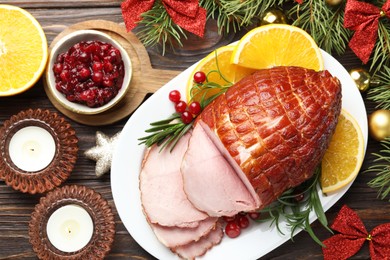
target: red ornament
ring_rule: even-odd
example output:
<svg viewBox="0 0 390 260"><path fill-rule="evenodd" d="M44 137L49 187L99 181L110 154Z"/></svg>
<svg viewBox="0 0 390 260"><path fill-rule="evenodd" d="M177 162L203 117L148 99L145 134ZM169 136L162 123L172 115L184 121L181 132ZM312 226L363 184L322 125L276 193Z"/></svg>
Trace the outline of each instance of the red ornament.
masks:
<svg viewBox="0 0 390 260"><path fill-rule="evenodd" d="M369 241L369 245L370 255L372 260L380 260L387 259L390 255L390 223L380 225L376 227L369 233L366 230L363 223L357 214L350 208L344 205L337 216L331 228L340 233L335 235L324 241L325 247L323 248L324 260L337 260L346 259L357 253L363 245L366 240Z"/></svg>
<svg viewBox="0 0 390 260"><path fill-rule="evenodd" d="M355 31L355 32L349 43L349 46L354 52L363 62L364 64L368 62L369 59L376 42L378 35L378 31L379 19L385 16L390 17L390 0L385 1L386 2L381 9L369 3L357 1L358 0L348 0L345 8L344 21L344 27Z"/></svg>
<svg viewBox="0 0 390 260"><path fill-rule="evenodd" d="M173 21L175 23L179 26L192 33L200 37L204 37L204 30L206 22L206 15L207 13L205 9L199 6L198 0L161 0L167 12ZM126 0L121 4L122 14L127 30L130 31L137 26L137 23L142 20L141 14L149 10L153 7L155 0Z"/></svg>
<svg viewBox="0 0 390 260"><path fill-rule="evenodd" d="M303 2L303 0L295 0L295 2L299 3L297 4L302 4Z"/></svg>

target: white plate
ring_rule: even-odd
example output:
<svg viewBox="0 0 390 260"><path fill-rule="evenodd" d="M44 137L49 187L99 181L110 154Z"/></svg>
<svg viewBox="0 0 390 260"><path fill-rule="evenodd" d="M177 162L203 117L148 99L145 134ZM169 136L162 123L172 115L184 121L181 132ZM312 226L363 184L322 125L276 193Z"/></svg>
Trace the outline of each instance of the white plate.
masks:
<svg viewBox="0 0 390 260"><path fill-rule="evenodd" d="M130 118L123 129L114 152L111 170L111 186L115 204L120 217L132 237L147 251L158 259L178 259L175 255L158 241L148 224L142 212L139 189L139 182L138 178L145 147L138 144L138 138L145 136L145 129L149 128L149 123L155 121L163 119L172 114L174 110L168 98L169 91L179 88L184 96L186 83L194 65L169 82L148 99ZM280 235L274 227L270 228L268 223L252 224L250 228L245 230L238 238L230 239L225 235L221 244L208 251L202 259L249 259L256 259L268 253L290 239L290 233L286 226L282 224L282 229L286 235ZM345 68L335 59L327 53L323 51L325 67L333 76L337 76L342 83L342 106L356 118L362 130L366 149L368 131L366 110L360 93ZM351 186L349 185L337 193L324 197L320 191L319 195L325 211L337 202ZM313 213L310 217L311 222L317 219Z"/></svg>

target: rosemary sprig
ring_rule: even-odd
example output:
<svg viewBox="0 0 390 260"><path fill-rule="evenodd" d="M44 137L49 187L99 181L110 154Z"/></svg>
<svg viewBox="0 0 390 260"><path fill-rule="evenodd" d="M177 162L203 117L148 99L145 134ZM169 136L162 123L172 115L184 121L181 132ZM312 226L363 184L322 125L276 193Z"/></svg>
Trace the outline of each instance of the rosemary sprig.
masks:
<svg viewBox="0 0 390 260"><path fill-rule="evenodd" d="M144 131L147 133L151 133L151 134L141 138L139 138L140 144L145 144L148 148L155 144L161 146L160 151L166 147L171 146L171 152L181 137L191 129L193 122L187 124L183 123L180 119L180 113L174 113L167 119L151 123L151 128Z"/></svg>
<svg viewBox="0 0 390 260"><path fill-rule="evenodd" d="M268 216L259 220L261 222L265 222L271 220L271 225L275 224L277 231L284 235L280 227L280 221L285 220L291 231L291 241L293 237L296 231L300 228L308 232L312 239L320 245L324 246L320 239L315 234L310 225L309 217L311 212L314 211L319 221L328 231L332 233L331 229L328 226L328 222L321 203L318 193L320 170L318 166L312 178L294 189L290 189L285 192L272 204L261 211L261 213L266 213ZM302 201L298 201L295 197L304 195L304 199Z"/></svg>
<svg viewBox="0 0 390 260"><path fill-rule="evenodd" d="M377 175L372 180L367 183L372 188L378 189L378 195L381 199L385 199L390 193L390 139L388 138L380 142L384 149L377 153L372 154L377 157L374 161L376 164L368 168L364 173L374 173Z"/></svg>

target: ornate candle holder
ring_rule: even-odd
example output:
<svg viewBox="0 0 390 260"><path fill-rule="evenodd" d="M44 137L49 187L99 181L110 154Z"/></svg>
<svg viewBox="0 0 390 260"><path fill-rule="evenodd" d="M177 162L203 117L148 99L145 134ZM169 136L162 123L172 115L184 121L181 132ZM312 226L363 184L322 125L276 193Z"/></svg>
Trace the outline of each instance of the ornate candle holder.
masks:
<svg viewBox="0 0 390 260"><path fill-rule="evenodd" d="M97 192L84 186L71 185L56 189L48 193L46 197L42 197L39 204L36 205L29 224L29 230L30 242L39 259L103 259L111 249L115 233L115 227L114 216L108 202ZM74 214L68 210L68 216L66 207L75 207L89 215L93 224L91 231L84 221L80 219L80 214ZM85 236L89 238L85 245L77 246L80 243L72 243L77 241L84 240ZM63 235L66 240L63 244L57 242L61 241ZM59 245L65 249L60 250L54 245ZM60 219L55 216L60 210ZM66 244L70 244L68 248ZM49 223L50 221L55 223Z"/></svg>
<svg viewBox="0 0 390 260"><path fill-rule="evenodd" d="M78 140L73 129L70 124L57 114L46 110L37 109L35 110L29 109L11 117L9 120L5 121L3 126L0 130L0 179L4 180L8 186L25 193L42 193L51 190L64 182L69 176L77 159L78 147Z"/></svg>

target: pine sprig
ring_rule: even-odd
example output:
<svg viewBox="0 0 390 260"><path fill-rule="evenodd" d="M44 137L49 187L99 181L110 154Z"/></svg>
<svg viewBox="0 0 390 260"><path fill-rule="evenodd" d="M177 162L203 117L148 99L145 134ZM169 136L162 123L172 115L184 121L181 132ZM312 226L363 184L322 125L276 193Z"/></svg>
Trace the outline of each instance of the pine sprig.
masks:
<svg viewBox="0 0 390 260"><path fill-rule="evenodd" d="M324 246L320 239L315 234L310 225L309 217L311 212L314 211L319 221L328 231L332 233L328 226L328 222L322 206L322 204L318 195L319 180L321 167L317 167L312 178L299 186L293 189L288 190L281 195L278 200L260 212L267 213L269 217L259 220L263 222L271 220L271 225L275 224L276 227L279 232L284 235L280 227L281 221L285 220L290 228L291 241L295 233L298 229L302 229L309 233L313 240L322 246ZM295 197L304 194L304 199L301 201L297 201ZM297 190L302 192L298 193L297 194Z"/></svg>
<svg viewBox="0 0 390 260"><path fill-rule="evenodd" d="M375 82L375 86L373 86L368 90L367 95L367 99L371 100L376 102L378 107L385 109L390 109L390 69L387 65L383 65L382 70L378 72L377 73L376 75L372 76L372 82Z"/></svg>
<svg viewBox="0 0 390 260"><path fill-rule="evenodd" d="M345 2L335 7L328 6L324 1L318 1L308 0L299 5L295 5L288 11L288 15L294 22L292 24L309 32L318 45L328 53L336 52L339 56L344 53L350 38L353 32L345 28L343 24L344 20L344 14Z"/></svg>
<svg viewBox="0 0 390 260"><path fill-rule="evenodd" d="M151 47L161 43L162 49L162 55L164 55L166 50L167 44L170 48L176 44L182 47L181 37L187 38L185 33L182 28L174 23L166 11L165 7L163 5L160 1L157 1L152 8L148 11L142 14L142 19L139 23L139 29L136 33L140 41L147 47Z"/></svg>
<svg viewBox="0 0 390 260"><path fill-rule="evenodd" d="M165 147L170 146L170 150L172 151L180 138L190 130L194 122L187 124L183 123L180 119L180 113L174 113L168 118L160 121L154 122L149 125L152 127L144 131L147 133L151 133L151 134L141 138L139 138L140 144L145 144L148 148L155 144L161 146L160 151L164 149Z"/></svg>
<svg viewBox="0 0 390 260"><path fill-rule="evenodd" d="M388 138L380 142L384 149L377 153L372 154L378 158L374 159L375 165L368 168L365 172L368 173L374 173L377 175L372 180L367 183L371 188L378 189L378 195L381 199L385 199L390 193L390 139ZM390 202L390 197L389 200Z"/></svg>

